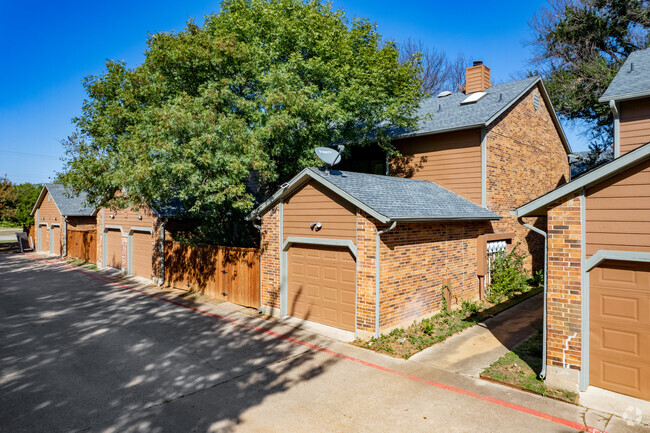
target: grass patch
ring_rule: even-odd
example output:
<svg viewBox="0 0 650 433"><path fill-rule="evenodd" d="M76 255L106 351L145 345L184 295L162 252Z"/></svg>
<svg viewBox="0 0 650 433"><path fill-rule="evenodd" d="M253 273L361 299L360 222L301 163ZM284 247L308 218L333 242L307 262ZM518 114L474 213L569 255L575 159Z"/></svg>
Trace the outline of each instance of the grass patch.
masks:
<svg viewBox="0 0 650 433"><path fill-rule="evenodd" d="M445 312L444 304L441 312L419 322L415 322L407 328L396 328L387 334L383 334L377 339L364 340L358 339L354 342L355 345L405 359L424 349L442 341L459 332L491 317L543 291L543 287L536 287L515 295L510 299L499 304L492 304L486 301L479 303L468 301L464 301L460 309Z"/></svg>
<svg viewBox="0 0 650 433"><path fill-rule="evenodd" d="M481 373L481 377L487 379L499 382L544 396L567 402L577 405L578 399L577 393L562 389L547 386L539 376L542 366L542 328L541 321L534 324L538 331L537 333L492 364Z"/></svg>

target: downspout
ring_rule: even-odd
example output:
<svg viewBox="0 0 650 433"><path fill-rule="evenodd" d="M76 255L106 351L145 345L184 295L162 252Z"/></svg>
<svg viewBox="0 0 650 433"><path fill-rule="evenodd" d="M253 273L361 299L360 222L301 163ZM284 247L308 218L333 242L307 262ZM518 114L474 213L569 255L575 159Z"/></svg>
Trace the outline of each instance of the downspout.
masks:
<svg viewBox="0 0 650 433"><path fill-rule="evenodd" d="M385 233L395 228L397 224L397 221L394 221L390 227L383 230L377 231L376 236L376 291L375 314L375 338L378 339L379 337L380 311L380 236Z"/></svg>
<svg viewBox="0 0 650 433"><path fill-rule="evenodd" d="M163 287L165 280L165 226L168 220L165 216L161 223L160 230L160 250L161 254L160 261L160 272L158 285Z"/></svg>
<svg viewBox="0 0 650 433"><path fill-rule="evenodd" d="M618 158L620 155L620 114L617 106L615 100L609 100L609 106L613 116L614 132L614 158Z"/></svg>
<svg viewBox="0 0 650 433"><path fill-rule="evenodd" d="M67 255L67 216L63 216L63 220L64 226L63 232L64 240L62 257L66 257Z"/></svg>
<svg viewBox="0 0 650 433"><path fill-rule="evenodd" d="M546 375L547 349L547 279L548 257L548 242L547 233L523 221L522 217L518 216L517 219L521 225L544 237L544 271L543 294L544 298L543 305L543 348L542 368L540 374L541 379L545 379Z"/></svg>
<svg viewBox="0 0 650 433"><path fill-rule="evenodd" d="M261 255L260 257L260 276L259 280L260 280L259 286L260 298L260 305L258 309L257 310L258 314L262 314L262 286L261 265ZM260 247L261 245L261 238L262 234L261 229L261 225L256 223L254 222L256 221L252 221L252 223L253 227L254 227L260 231ZM259 215L257 218L260 219Z"/></svg>

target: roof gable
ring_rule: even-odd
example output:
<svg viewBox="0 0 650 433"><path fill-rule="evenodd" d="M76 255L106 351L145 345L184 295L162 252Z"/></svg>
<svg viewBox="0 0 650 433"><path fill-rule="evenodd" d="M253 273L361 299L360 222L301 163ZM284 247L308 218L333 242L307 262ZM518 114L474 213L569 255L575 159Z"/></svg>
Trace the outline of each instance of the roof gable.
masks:
<svg viewBox="0 0 650 433"><path fill-rule="evenodd" d="M650 157L650 143L646 144L589 172L568 183L557 188L544 195L539 197L524 205L510 212L518 217L533 216L541 216L546 214L546 207L553 202L582 189L593 186L627 169L636 165Z"/></svg>
<svg viewBox="0 0 650 433"><path fill-rule="evenodd" d="M474 103L462 104L469 96L462 92L456 92L444 97L432 97L422 101L415 115L420 119L415 130L400 128L389 131L396 138L404 138L412 136L426 135L488 126L513 105L527 92L535 86L539 86L541 96L549 108L549 112L566 150L570 153L571 149L540 77L532 77L495 85L485 90L485 95Z"/></svg>
<svg viewBox="0 0 650 433"><path fill-rule="evenodd" d="M40 194L30 214L32 217L40 206L48 192L62 216L91 216L95 214L95 207L85 205L88 196L83 192L75 196L61 184L53 183L44 184Z"/></svg>
<svg viewBox="0 0 650 433"><path fill-rule="evenodd" d="M329 175L322 171L314 168L307 168L302 171L273 196L248 215L247 219L251 220L262 214L280 200L291 195L309 180L313 179L347 201L383 223L391 221L482 220L494 220L502 217L432 182L420 180L343 171L332 170Z"/></svg>

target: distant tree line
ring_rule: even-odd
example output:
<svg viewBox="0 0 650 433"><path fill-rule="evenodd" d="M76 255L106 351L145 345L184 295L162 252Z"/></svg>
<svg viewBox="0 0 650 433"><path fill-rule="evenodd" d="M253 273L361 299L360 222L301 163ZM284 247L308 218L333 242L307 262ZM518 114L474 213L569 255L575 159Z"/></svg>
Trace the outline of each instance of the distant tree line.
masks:
<svg viewBox="0 0 650 433"><path fill-rule="evenodd" d="M29 215L37 199L41 189L40 185L28 183L14 184L6 177L0 178L0 226L12 227L28 226L34 223L33 217Z"/></svg>

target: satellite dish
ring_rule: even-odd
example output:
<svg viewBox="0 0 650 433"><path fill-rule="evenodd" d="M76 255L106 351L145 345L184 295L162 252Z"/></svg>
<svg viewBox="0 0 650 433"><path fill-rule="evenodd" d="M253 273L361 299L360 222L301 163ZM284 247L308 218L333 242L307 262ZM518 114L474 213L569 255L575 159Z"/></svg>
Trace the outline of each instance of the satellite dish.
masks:
<svg viewBox="0 0 650 433"><path fill-rule="evenodd" d="M315 150L316 155L326 164L326 173L329 174L329 168L337 164L341 161L341 154L345 148L344 145L339 145L337 150L327 147L317 147Z"/></svg>

